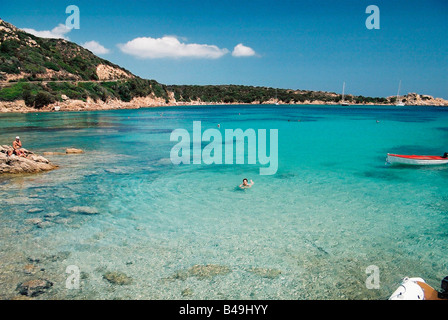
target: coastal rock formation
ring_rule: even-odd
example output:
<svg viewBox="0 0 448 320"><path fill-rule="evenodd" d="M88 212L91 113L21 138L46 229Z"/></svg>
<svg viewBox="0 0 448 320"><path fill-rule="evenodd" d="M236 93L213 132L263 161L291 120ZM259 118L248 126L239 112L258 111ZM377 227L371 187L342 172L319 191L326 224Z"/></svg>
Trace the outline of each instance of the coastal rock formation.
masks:
<svg viewBox="0 0 448 320"><path fill-rule="evenodd" d="M97 77L98 75L99 80L111 80L120 79L133 78L134 76L128 72L127 72L122 69L108 65L103 64L99 64L96 69Z"/></svg>
<svg viewBox="0 0 448 320"><path fill-rule="evenodd" d="M431 96L427 95L422 95L415 93L409 93L404 97L405 103L406 105L427 106L445 106L447 105L447 101L441 98L435 98Z"/></svg>
<svg viewBox="0 0 448 320"><path fill-rule="evenodd" d="M47 171L57 168L57 166L53 164L47 159L41 156L37 155L32 152L25 149L21 149L25 152L25 157L21 157L14 155L8 156L8 151L13 149L11 146L4 145L0 147L0 174L11 173L9 174L28 173L35 173Z"/></svg>

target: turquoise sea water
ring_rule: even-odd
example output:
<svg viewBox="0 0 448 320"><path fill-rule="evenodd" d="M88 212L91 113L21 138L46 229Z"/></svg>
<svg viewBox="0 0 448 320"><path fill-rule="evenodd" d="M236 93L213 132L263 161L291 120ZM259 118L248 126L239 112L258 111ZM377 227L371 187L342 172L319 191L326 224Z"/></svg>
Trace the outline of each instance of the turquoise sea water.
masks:
<svg viewBox="0 0 448 320"><path fill-rule="evenodd" d="M386 153L439 155L448 150L448 108L425 107L232 106L211 107L151 108L134 110L0 115L0 144L11 144L16 135L20 135L25 147L38 153L73 147L85 150L83 155L47 156L61 168L44 174L0 177L0 298L7 299L17 295L17 284L28 279L43 278L54 282L52 289L36 298L41 299L371 299L387 299L405 276L420 276L437 289L442 278L448 274L448 167L398 167L385 165ZM258 165L172 165L169 156L175 142L170 142L170 133L177 128L192 130L193 121L202 121L202 129L278 129L279 145L279 165L277 175L260 176ZM80 290L66 289L66 267L76 265L81 271ZM373 291L366 288L366 268L371 265L379 266L381 287ZM111 284L102 277L108 271L124 272L133 281L126 285ZM194 265L217 265L221 273L202 276L191 270ZM68 210L77 206L86 206L98 209L97 215L84 215ZM254 188L243 191L236 188L244 177L255 181ZM50 222L41 228L29 222L30 217ZM31 274L25 274L23 267L33 263L37 269ZM58 217L44 217L50 213L58 213Z"/></svg>

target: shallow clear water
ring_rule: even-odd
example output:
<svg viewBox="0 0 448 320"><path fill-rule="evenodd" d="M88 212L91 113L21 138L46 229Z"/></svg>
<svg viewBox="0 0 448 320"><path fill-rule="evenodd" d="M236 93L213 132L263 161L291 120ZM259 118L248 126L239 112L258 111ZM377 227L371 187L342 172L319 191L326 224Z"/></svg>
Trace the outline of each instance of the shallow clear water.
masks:
<svg viewBox="0 0 448 320"><path fill-rule="evenodd" d="M387 152L406 154L441 154L448 149L448 109L431 107L353 107L347 108L323 106L228 106L214 107L153 108L133 110L59 113L0 114L0 144L10 144L16 135L20 135L25 147L38 153L73 147L85 150L83 155L47 156L61 168L51 172L34 175L0 177L0 298L8 299L18 295L17 284L29 279L42 278L52 281L55 286L37 299L383 299L389 297L404 276L420 276L437 289L442 278L448 274L448 191L447 187L448 167L396 167L384 165ZM218 129L279 129L279 167L276 175L260 176L258 165L172 165L169 156L174 143L169 141L172 130L182 128L192 131L192 122L201 120L203 130L210 128ZM81 271L81 290L66 289L66 268L75 264ZM380 290L366 289L366 267L377 265L380 271ZM102 277L107 271L119 271L133 279L128 285L111 284ZM218 273L202 276L191 271L194 265L218 265ZM95 207L100 214L84 215L68 210L77 206ZM253 188L241 192L235 187L246 177L255 181ZM29 222L30 217L50 222L43 229ZM38 268L28 275L22 269L29 263ZM58 217L44 217L49 213L59 213ZM35 208L43 211L31 213Z"/></svg>

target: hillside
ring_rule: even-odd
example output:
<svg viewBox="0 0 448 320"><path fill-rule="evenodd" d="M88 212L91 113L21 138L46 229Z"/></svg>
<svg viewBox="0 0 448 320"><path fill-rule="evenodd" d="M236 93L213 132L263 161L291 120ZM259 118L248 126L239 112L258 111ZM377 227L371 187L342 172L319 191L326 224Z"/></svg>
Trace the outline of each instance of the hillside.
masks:
<svg viewBox="0 0 448 320"><path fill-rule="evenodd" d="M108 61L98 57L88 50L74 43L61 39L52 39L40 38L25 32L0 19L0 81L5 81L25 79L30 81L45 80L110 80L134 78L135 76L130 72Z"/></svg>
<svg viewBox="0 0 448 320"><path fill-rule="evenodd" d="M171 105L231 104L243 103L252 104L271 104L277 101L281 104L339 104L342 98L340 94L318 91L295 90L233 85L196 86L192 85L163 85L154 80L141 79L127 70L104 59L98 57L88 50L72 42L61 39L46 39L29 34L0 19L0 111L7 112L18 111L51 110L58 106L63 110L102 109ZM402 99L408 105L448 105L448 101L418 94L409 94ZM346 101L352 104L395 104L395 97L369 97L346 95Z"/></svg>
<svg viewBox="0 0 448 320"><path fill-rule="evenodd" d="M88 50L74 43L61 39L49 39L37 37L23 31L0 19L0 104L3 100L3 108L23 103L26 107L39 109L51 104L66 100L86 101L90 99L96 101L118 100L127 102L136 97L146 96L153 94L160 96L167 95L162 86L155 81L140 79L127 70L95 55Z"/></svg>

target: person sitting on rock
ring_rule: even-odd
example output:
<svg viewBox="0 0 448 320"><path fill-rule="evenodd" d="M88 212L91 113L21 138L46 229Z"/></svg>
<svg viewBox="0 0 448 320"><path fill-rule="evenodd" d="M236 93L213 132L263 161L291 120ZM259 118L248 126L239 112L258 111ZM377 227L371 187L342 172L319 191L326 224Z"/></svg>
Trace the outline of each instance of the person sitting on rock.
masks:
<svg viewBox="0 0 448 320"><path fill-rule="evenodd" d="M9 157L10 156L13 154L14 154L21 157L25 157L25 153L22 148L22 144L19 136L17 136L15 141L14 141L12 145L13 145L13 150L10 150L8 153Z"/></svg>

